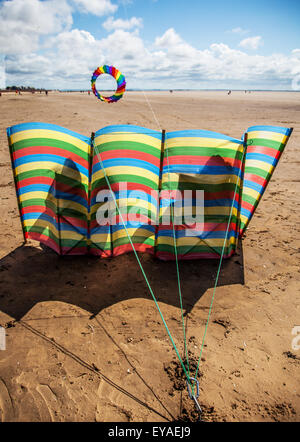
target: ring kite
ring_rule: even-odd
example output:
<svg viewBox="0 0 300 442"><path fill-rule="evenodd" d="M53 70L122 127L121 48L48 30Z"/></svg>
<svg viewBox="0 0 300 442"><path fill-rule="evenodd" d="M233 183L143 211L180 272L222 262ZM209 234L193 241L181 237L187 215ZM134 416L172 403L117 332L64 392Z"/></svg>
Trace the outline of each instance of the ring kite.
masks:
<svg viewBox="0 0 300 442"><path fill-rule="evenodd" d="M126 85L125 77L121 73L119 70L112 66L104 65L97 68L94 72L91 79L91 87L94 94L97 98L103 101L110 103L118 101L123 95L125 91ZM103 74L108 74L112 76L116 80L117 84L117 88L115 92L112 96L106 97L101 95L97 90L95 84L98 77Z"/></svg>

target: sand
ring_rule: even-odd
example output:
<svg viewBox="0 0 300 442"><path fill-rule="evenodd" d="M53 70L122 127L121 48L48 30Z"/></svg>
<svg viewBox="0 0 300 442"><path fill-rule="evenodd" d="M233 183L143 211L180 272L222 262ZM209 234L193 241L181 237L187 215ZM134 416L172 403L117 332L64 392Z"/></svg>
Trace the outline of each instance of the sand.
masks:
<svg viewBox="0 0 300 442"><path fill-rule="evenodd" d="M20 224L5 129L20 122L39 121L57 124L86 135L107 125L128 123L158 130L158 125L165 130L204 129L217 131L239 138L250 125L265 124L294 127L294 132L243 240L238 255L224 262L217 290L200 366L200 391L199 402L203 409L203 419L209 421L300 421L299 374L300 351L292 347L293 327L299 326L300 194L300 93L253 92L249 94L234 91L228 96L226 92L175 92L147 92L153 113L142 92L127 92L119 103L108 105L87 94L50 92L48 96L41 94L3 94L0 98L1 123L0 140L0 208L0 324L6 330L6 351L0 350L0 421L170 421L178 419L197 419L193 404L189 398L177 359L134 257L132 253L109 260L86 257L60 257L39 247L39 243L32 241L23 246ZM217 270L218 261L180 262L187 337L192 369L198 357ZM179 351L183 353L183 336L174 262L166 263L160 262L147 255L140 256Z"/></svg>

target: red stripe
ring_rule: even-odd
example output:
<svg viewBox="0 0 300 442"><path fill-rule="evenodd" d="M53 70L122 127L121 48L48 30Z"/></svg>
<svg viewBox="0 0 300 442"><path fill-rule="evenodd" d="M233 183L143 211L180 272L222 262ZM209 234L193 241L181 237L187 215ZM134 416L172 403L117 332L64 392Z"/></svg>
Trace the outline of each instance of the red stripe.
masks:
<svg viewBox="0 0 300 442"><path fill-rule="evenodd" d="M251 146L247 146L247 153L258 153L262 154L267 155L276 159L279 159L281 153L280 151L273 148L261 146L253 145L249 145Z"/></svg>
<svg viewBox="0 0 300 442"><path fill-rule="evenodd" d="M100 256L102 258L108 258L112 256L112 254L110 250L103 251L96 247L91 247L90 249L90 253L91 255Z"/></svg>
<svg viewBox="0 0 300 442"><path fill-rule="evenodd" d="M254 207L254 205L245 201L242 201L242 208L243 208L250 211L251 213Z"/></svg>
<svg viewBox="0 0 300 442"><path fill-rule="evenodd" d="M50 216L54 218L56 218L56 214L51 208L43 206L36 205L32 205L32 206L23 207L23 213L31 213L35 212L48 214Z"/></svg>
<svg viewBox="0 0 300 442"><path fill-rule="evenodd" d="M115 150L110 150L101 152L101 160L104 161L117 158L130 158L145 161L154 165L158 167L160 166L160 159L148 153L141 152L136 150L124 149L119 149ZM94 156L94 164L96 164L100 162L98 156Z"/></svg>
<svg viewBox="0 0 300 442"><path fill-rule="evenodd" d="M52 249L56 252L59 253L59 247L57 243L52 239L43 234L42 234L35 232L27 232L27 233L26 237L40 242L44 244Z"/></svg>
<svg viewBox="0 0 300 442"><path fill-rule="evenodd" d="M169 156L169 161L170 165L179 164L183 165L187 165L191 164L193 165L216 166L222 166L236 167L240 168L241 164L241 160L234 158L224 158L220 156L202 156L180 155L176 155L172 156ZM164 166L168 165L167 157L165 157L164 162Z"/></svg>
<svg viewBox="0 0 300 442"><path fill-rule="evenodd" d="M244 180L246 180L251 181L260 185L264 188L265 188L268 182L266 179L260 176L250 173L245 173L244 176Z"/></svg>
<svg viewBox="0 0 300 442"><path fill-rule="evenodd" d="M38 155L43 154L56 155L66 159L70 159L88 169L88 160L83 159L82 157L70 151L64 149L48 146L29 146L31 147L26 147L13 152L13 159L15 160L23 157L29 155Z"/></svg>
<svg viewBox="0 0 300 442"><path fill-rule="evenodd" d="M27 178L22 180L18 182L18 188L22 188L30 185L37 184L44 184L49 185L49 189L52 185L54 187L61 192L67 193L78 196L81 196L82 198L87 200L87 194L85 190L77 186L70 186L69 184L65 184L55 180L53 178L49 177L41 176L36 176L38 177Z"/></svg>
<svg viewBox="0 0 300 442"><path fill-rule="evenodd" d="M180 254L178 255L178 259L183 260L189 260L204 259L202 258L209 259L220 259L220 255L216 253L211 253L205 252L207 253L188 253L184 255ZM156 256L160 259L164 261L172 260L176 260L175 255L168 252L163 252L157 251ZM236 252L233 250L228 254L230 255L224 255L223 258L228 258L234 254Z"/></svg>
<svg viewBox="0 0 300 442"><path fill-rule="evenodd" d="M226 232L227 228L227 223L205 223L204 221L203 226L203 233L208 233L214 231L219 231ZM193 229L193 225L189 226L185 225L177 225L175 226L176 230L180 231L188 229ZM173 226L171 225L160 225L159 227L159 231L166 231L168 230L173 231ZM236 223L230 223L229 230L235 230L236 228Z"/></svg>
<svg viewBox="0 0 300 442"><path fill-rule="evenodd" d="M150 195L151 192L157 192L148 186L141 184L137 183L125 182L121 181L116 183L111 183L111 187L113 191L114 192L118 192L125 189L130 190L137 190L142 191ZM95 189L91 192L91 196L92 198L96 197L97 193L100 191L105 189L108 190L106 183L102 186L100 186ZM125 186L123 187L124 184L126 184L126 188Z"/></svg>
<svg viewBox="0 0 300 442"><path fill-rule="evenodd" d="M125 253L129 252L133 252L133 250L131 246L131 244L124 244L124 245L116 247L113 250L113 254L114 256L118 256ZM147 252L153 254L154 252L154 247L150 245L146 244L142 244L136 243L138 244L134 244L134 247L137 252Z"/></svg>
<svg viewBox="0 0 300 442"><path fill-rule="evenodd" d="M76 247L72 248L68 247L62 247L62 255L86 255L87 253L87 247Z"/></svg>

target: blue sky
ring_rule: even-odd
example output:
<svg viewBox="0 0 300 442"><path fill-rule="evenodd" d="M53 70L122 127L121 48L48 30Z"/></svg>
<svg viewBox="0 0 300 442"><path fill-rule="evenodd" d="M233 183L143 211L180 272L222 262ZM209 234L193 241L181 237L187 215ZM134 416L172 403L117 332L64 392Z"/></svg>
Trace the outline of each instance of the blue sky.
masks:
<svg viewBox="0 0 300 442"><path fill-rule="evenodd" d="M128 87L148 89L155 88L200 88L295 89L300 82L300 0L234 0L230 1L218 0L203 1L199 0L176 1L162 0L0 0L0 86L11 84L33 85L37 87L87 89L93 69L102 64L113 64L125 74Z"/></svg>

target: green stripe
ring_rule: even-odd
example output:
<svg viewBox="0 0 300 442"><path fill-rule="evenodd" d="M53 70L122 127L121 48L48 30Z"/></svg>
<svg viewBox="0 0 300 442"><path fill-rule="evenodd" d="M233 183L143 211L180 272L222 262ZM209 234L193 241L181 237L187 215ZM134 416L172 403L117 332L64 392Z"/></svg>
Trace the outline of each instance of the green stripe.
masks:
<svg viewBox="0 0 300 442"><path fill-rule="evenodd" d="M49 200L34 198L26 200L21 203L20 202L21 208L38 205L36 206L43 206L43 207L52 209L56 214L57 212L57 205L51 201ZM60 208L60 211L63 216L68 216L78 218L86 221L86 214L71 208Z"/></svg>
<svg viewBox="0 0 300 442"><path fill-rule="evenodd" d="M29 138L31 139L26 139L18 141L12 144L12 151L16 151L20 150L24 148L38 146L48 146L66 150L75 154L76 154L88 162L88 150L85 152L78 148L72 144L60 140L49 138ZM88 149L88 144L86 144L87 148Z"/></svg>
<svg viewBox="0 0 300 442"><path fill-rule="evenodd" d="M268 172L267 172L264 170L256 167L252 167L246 166L245 169L245 173L250 173L256 175L257 175L268 180L271 178L272 173ZM245 185L244 183L244 187L248 187Z"/></svg>
<svg viewBox="0 0 300 442"><path fill-rule="evenodd" d="M218 184L204 184L200 182L198 183L194 183L186 181L181 180L179 181L169 181L171 182L164 181L162 185L162 189L165 190L203 190L208 193L213 193L225 191L229 191L234 192L236 184L227 182ZM241 186L238 186L238 190L239 188Z"/></svg>
<svg viewBox="0 0 300 442"><path fill-rule="evenodd" d="M158 181L156 182L138 175L124 174L118 174L114 175L109 175L109 179L111 184L122 182L133 183L141 184L149 187L153 189L153 190L157 190L158 188ZM92 183L92 190L96 189L99 187L106 187L106 184L104 176L103 178L97 180Z"/></svg>
<svg viewBox="0 0 300 442"><path fill-rule="evenodd" d="M287 143L281 143L275 140L273 140L262 138L251 138L253 139L249 139L247 143L247 146L256 145L264 147L269 147L274 149L278 151L282 151L284 148L286 144Z"/></svg>
<svg viewBox="0 0 300 442"><path fill-rule="evenodd" d="M131 238L133 244L146 244L150 245L154 247L155 241L151 238L142 236L132 235ZM113 244L114 248L123 245L131 243L127 236L125 237L119 238L113 241Z"/></svg>
<svg viewBox="0 0 300 442"><path fill-rule="evenodd" d="M253 197L249 195L246 195L244 192L243 197L243 201L248 203L252 205L254 205L255 204L257 200Z"/></svg>
<svg viewBox="0 0 300 442"><path fill-rule="evenodd" d="M16 178L17 182L21 182L23 180L28 178L43 177L49 177L53 179L53 181L57 180L58 181L71 186L72 188L76 182L76 186L78 185L87 192L88 190L88 185L82 183L78 183L78 181L49 169L34 169L34 170L23 172L18 174Z"/></svg>
<svg viewBox="0 0 300 442"><path fill-rule="evenodd" d="M232 158L236 159L241 160L243 155L241 151L228 148L223 148L207 147L199 145L200 146L176 146L167 148L169 158L173 156L179 155L190 156L190 155L195 156L219 156L225 158Z"/></svg>
<svg viewBox="0 0 300 442"><path fill-rule="evenodd" d="M26 226L24 230L30 234L31 233L37 233L42 234L50 238L55 241L58 246L59 242L59 238L51 231L46 227L44 228L40 226L35 225L31 227ZM78 247L85 247L86 245L86 239L82 240L67 239L61 238L60 242L62 247L72 247L76 244L78 244ZM78 233L78 237L80 238L80 236ZM63 236L63 231L62 234Z"/></svg>
<svg viewBox="0 0 300 442"><path fill-rule="evenodd" d="M100 249L104 251L112 249L111 248L111 243L109 242L97 242L92 240L92 242L90 246L90 248L96 249Z"/></svg>
<svg viewBox="0 0 300 442"><path fill-rule="evenodd" d="M95 147L100 151L100 153L113 150L127 150L138 151L144 153L150 154L156 157L156 158L160 158L161 148L160 150L160 145L156 148L147 144L139 143L140 142L126 141L111 141L113 142L109 142L101 144Z"/></svg>
<svg viewBox="0 0 300 442"><path fill-rule="evenodd" d="M178 254L187 255L185 254L194 253L212 253L212 250L216 252L217 254L221 255L222 250L224 246L215 246L201 245L197 246L197 245L193 246L191 245L179 246L177 245ZM158 244L157 247L158 251L163 252L168 252L174 255L174 247L173 245L165 244ZM232 250L236 248L234 244L227 247L225 247L226 253L227 255ZM222 237L221 240L223 241Z"/></svg>

